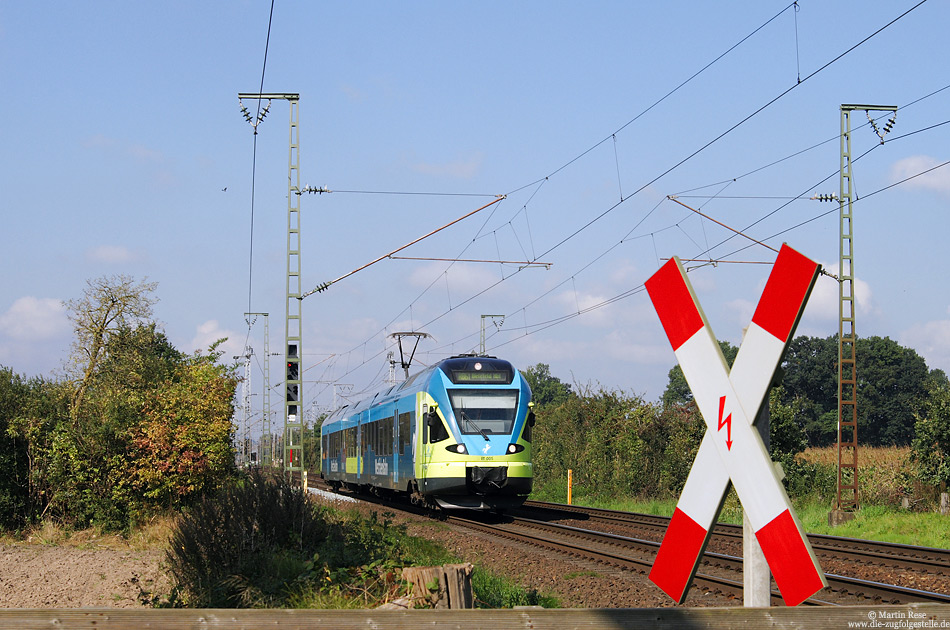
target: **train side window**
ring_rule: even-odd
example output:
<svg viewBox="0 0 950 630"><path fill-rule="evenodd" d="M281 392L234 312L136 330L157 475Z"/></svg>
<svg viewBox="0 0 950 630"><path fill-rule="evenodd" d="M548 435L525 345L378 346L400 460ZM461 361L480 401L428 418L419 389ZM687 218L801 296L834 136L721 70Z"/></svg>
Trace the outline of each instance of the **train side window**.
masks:
<svg viewBox="0 0 950 630"><path fill-rule="evenodd" d="M346 430L346 447L347 457L352 458L357 456L357 431L356 427L352 427Z"/></svg>
<svg viewBox="0 0 950 630"><path fill-rule="evenodd" d="M399 436L398 445L399 453L400 455L406 452L406 447L409 446L411 438L410 431L410 412L406 412L399 415L398 438Z"/></svg>

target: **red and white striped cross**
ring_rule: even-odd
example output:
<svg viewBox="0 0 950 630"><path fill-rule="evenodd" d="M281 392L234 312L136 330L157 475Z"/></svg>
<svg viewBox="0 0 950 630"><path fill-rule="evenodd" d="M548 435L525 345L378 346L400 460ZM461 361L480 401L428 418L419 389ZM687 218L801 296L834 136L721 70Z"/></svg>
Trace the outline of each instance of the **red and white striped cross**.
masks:
<svg viewBox="0 0 950 630"><path fill-rule="evenodd" d="M675 600L682 603L732 482L786 604L797 605L828 584L760 437L752 425L762 406L768 403L766 395L818 275L820 266L790 247L783 245L730 371L678 258L671 259L646 282L646 287L707 426L707 430L649 576L651 580Z"/></svg>

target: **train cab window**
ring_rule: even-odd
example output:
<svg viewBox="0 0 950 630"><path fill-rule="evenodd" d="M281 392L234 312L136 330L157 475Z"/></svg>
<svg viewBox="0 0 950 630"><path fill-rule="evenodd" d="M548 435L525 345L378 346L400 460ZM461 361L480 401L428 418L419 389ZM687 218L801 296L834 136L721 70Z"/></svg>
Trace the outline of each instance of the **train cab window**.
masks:
<svg viewBox="0 0 950 630"><path fill-rule="evenodd" d="M511 435L518 404L518 390L487 390L467 389L448 391L451 404L459 427L463 434L481 434L486 440L488 435Z"/></svg>
<svg viewBox="0 0 950 630"><path fill-rule="evenodd" d="M442 441L448 439L449 435L444 423L441 419L436 411L433 410L426 414L427 435L431 443L437 443Z"/></svg>

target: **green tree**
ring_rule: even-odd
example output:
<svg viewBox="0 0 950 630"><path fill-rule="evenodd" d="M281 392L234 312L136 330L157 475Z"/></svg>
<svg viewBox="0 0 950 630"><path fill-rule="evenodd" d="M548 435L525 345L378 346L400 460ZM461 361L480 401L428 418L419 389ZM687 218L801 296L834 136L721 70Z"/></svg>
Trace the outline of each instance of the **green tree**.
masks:
<svg viewBox="0 0 950 630"><path fill-rule="evenodd" d="M873 336L859 340L856 350L857 354L859 440L863 443L876 446L889 445L909 445L914 436L915 413L924 407L929 397L927 387L929 372L925 360L912 349L903 347L889 338Z"/></svg>
<svg viewBox="0 0 950 630"><path fill-rule="evenodd" d="M15 519L21 522L31 521L47 512L60 490L59 486L52 480L50 472L54 462L54 442L58 428L69 423L68 412L72 389L62 383L37 377L23 383L14 375L15 383L25 385L26 389L16 402L6 408L11 414L5 433L13 439L14 462L25 464L26 470L25 478L17 473L7 478L11 493L26 497L25 511Z"/></svg>
<svg viewBox="0 0 950 630"><path fill-rule="evenodd" d="M915 427L915 436L912 443L912 457L922 481L937 486L950 484L950 386L942 384L933 388L929 399L917 417Z"/></svg>
<svg viewBox="0 0 950 630"><path fill-rule="evenodd" d="M664 406L673 405L684 405L693 401L693 393L686 379L681 367L677 364L671 368L668 374L668 384L662 396L662 402ZM727 341L719 341L719 345L727 365L731 368L732 365L738 352L738 348Z"/></svg>
<svg viewBox="0 0 950 630"><path fill-rule="evenodd" d="M860 443L873 446L909 444L913 436L915 413L925 405L929 397L929 386L947 381L942 371L929 371L925 362L913 349L903 347L888 337L871 336L856 341L858 436ZM792 340L784 362L784 403L797 405L800 425L804 430L810 445L821 446L833 444L837 438L837 370L838 348L837 335L825 338L799 337Z"/></svg>
<svg viewBox="0 0 950 630"><path fill-rule="evenodd" d="M0 528L17 528L27 523L29 512L29 467L25 440L15 432L15 419L25 407L30 391L29 386L9 368L0 367L0 469L3 473L0 477Z"/></svg>
<svg viewBox="0 0 950 630"><path fill-rule="evenodd" d="M795 406L797 422L804 432L809 445L816 446L825 446L835 442L837 434L837 336L824 338L800 336L791 341L783 362L782 399L783 404Z"/></svg>
<svg viewBox="0 0 950 630"><path fill-rule="evenodd" d="M62 420L50 427L44 447L45 463L44 477L49 486L49 513L81 526L94 523L109 529L124 530L129 524L130 508L140 509L143 503L128 492L129 477L128 458L130 431L145 420L145 404L167 383L183 361L181 353L174 349L154 323L141 323L132 328L124 324L115 327L106 338L94 371L86 383L81 399L77 399L73 390L70 399L68 421Z"/></svg>
<svg viewBox="0 0 950 630"><path fill-rule="evenodd" d="M116 481L130 501L145 509L152 507L164 508L180 506L225 481L234 472L233 433L233 401L237 380L231 368L216 364L216 355L196 354L178 366L173 376L160 387L149 390L143 408L143 420L128 429L125 436L129 444L127 454L121 458L124 476Z"/></svg>
<svg viewBox="0 0 950 630"><path fill-rule="evenodd" d="M35 379L25 382L8 370L0 370L0 461L5 473L0 481L0 525L14 525L50 516L76 526L95 524L114 530L125 530L135 518L156 509L181 505L227 476L233 466L231 408L236 380L231 369L217 365L220 353L187 357L174 348L156 324L145 319L151 313L153 283L137 283L124 276L90 281L82 299L67 303L77 333L65 380L52 381Z"/></svg>
<svg viewBox="0 0 950 630"><path fill-rule="evenodd" d="M780 386L772 388L769 394L769 451L774 460L784 462L794 459L795 455L803 452L807 446L807 439L804 431L798 422L796 417L800 412L800 398L789 405L782 402L784 395L784 388Z"/></svg>
<svg viewBox="0 0 950 630"><path fill-rule="evenodd" d="M641 397L610 390L585 387L556 407L548 407L543 420L538 422L534 436L535 479L538 487L564 485L568 468L572 470L579 491L598 496L673 496L681 490L702 436L704 425L693 406L672 406L662 410L656 405L646 403Z"/></svg>
<svg viewBox="0 0 950 630"><path fill-rule="evenodd" d="M562 383L560 379L551 375L549 364L539 363L520 372L527 381L532 393L532 400L538 407L561 404L570 398L572 394L570 385Z"/></svg>
<svg viewBox="0 0 950 630"><path fill-rule="evenodd" d="M143 281L137 284L131 276L117 275L88 281L82 298L65 302L67 314L74 327L75 334L68 371L75 386L71 404L71 414L75 420L79 414L86 392L96 375L100 363L106 355L110 337L119 331L151 317L152 307L157 300L152 296L158 284Z"/></svg>

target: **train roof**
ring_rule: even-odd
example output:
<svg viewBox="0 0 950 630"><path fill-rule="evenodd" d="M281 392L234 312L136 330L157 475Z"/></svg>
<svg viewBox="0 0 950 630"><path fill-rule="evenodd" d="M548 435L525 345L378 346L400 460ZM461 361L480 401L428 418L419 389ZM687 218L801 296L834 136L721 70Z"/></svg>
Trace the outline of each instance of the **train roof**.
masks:
<svg viewBox="0 0 950 630"><path fill-rule="evenodd" d="M507 373L507 383L512 382L514 370L510 362L496 357L484 355L467 354L450 357L439 362L412 375L401 383L384 387L359 401L339 408L328 415L323 423L325 425L389 401L395 400L415 391L425 388L436 369L440 369L455 382L459 382L455 378L472 378L471 374L486 373ZM473 380L468 382L478 382Z"/></svg>

